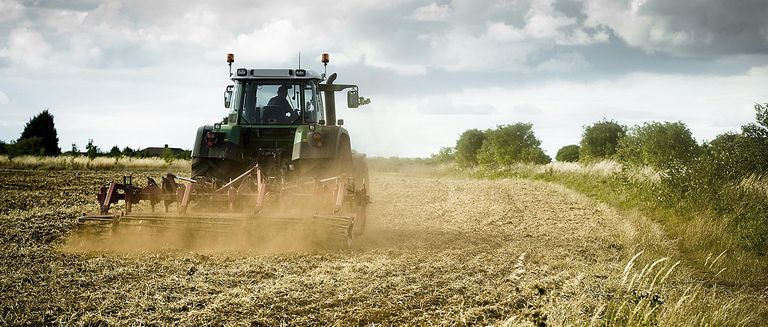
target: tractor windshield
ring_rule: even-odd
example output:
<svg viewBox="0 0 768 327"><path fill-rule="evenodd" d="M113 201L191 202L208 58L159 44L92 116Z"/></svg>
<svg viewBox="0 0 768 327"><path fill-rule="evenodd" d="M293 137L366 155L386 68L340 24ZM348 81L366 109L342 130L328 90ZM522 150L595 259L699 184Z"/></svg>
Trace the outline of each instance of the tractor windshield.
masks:
<svg viewBox="0 0 768 327"><path fill-rule="evenodd" d="M272 81L260 80L239 80L235 87L233 113L239 117L238 123L247 125L262 124L299 124L319 121L323 118L316 89L313 82L305 81L296 81L276 80Z"/></svg>

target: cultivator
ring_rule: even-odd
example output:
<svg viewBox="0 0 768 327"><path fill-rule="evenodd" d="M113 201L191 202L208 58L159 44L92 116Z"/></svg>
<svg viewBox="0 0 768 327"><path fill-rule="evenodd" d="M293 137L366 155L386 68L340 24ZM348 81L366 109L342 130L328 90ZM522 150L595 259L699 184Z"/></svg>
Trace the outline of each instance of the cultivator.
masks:
<svg viewBox="0 0 768 327"><path fill-rule="evenodd" d="M122 183L111 182L101 187L98 196L100 207L99 213L83 214L77 221L84 226L133 226L157 228L189 228L201 231L226 233L245 229L286 224L325 235L336 235L351 244L353 237L362 233L365 223L367 205L369 201L366 186L356 187L353 178L343 175L322 179L310 178L288 182L282 178L266 177L259 165L255 165L237 177L222 185L218 180L206 177L186 178L167 173L159 184L151 177L145 187L134 186L131 176L124 176ZM122 212L109 212L122 200L124 204ZM159 203L162 207L160 212L156 207ZM136 210L139 205L145 206Z"/></svg>

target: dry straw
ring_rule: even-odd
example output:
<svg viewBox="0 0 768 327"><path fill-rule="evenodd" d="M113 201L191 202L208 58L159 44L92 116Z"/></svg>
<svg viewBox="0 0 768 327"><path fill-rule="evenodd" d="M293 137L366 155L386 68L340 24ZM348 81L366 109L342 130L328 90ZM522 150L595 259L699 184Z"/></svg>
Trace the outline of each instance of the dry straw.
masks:
<svg viewBox="0 0 768 327"><path fill-rule="evenodd" d="M25 169L56 170L102 170L125 169L161 169L184 170L189 169L191 161L183 159L176 159L169 162L160 158L107 157L99 157L91 159L85 156L59 156L55 157L23 156L15 157L11 159L7 156L0 156L0 168Z"/></svg>

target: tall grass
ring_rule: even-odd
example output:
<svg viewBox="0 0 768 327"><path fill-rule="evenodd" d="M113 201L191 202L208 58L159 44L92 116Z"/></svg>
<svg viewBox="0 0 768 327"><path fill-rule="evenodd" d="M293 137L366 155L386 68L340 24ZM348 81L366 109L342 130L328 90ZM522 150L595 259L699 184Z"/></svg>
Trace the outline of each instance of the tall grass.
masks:
<svg viewBox="0 0 768 327"><path fill-rule="evenodd" d="M639 251L626 265L616 291L611 300L593 314L591 325L626 326L750 326L758 324L766 318L757 316L761 310L754 310L753 305L765 300L763 294L751 299L747 294L737 294L724 297L720 289L709 286L706 281L691 280L689 272L681 273L680 261L674 262L667 257L648 262L643 265L637 263L644 251ZM725 250L718 255L710 254L699 269L716 276L725 271L724 265L728 260Z"/></svg>
<svg viewBox="0 0 768 327"><path fill-rule="evenodd" d="M176 171L181 171L188 170L191 164L189 160L178 159L168 162L161 158L105 157L99 157L91 159L86 156L60 156L54 157L26 156L22 156L11 158L7 156L0 156L0 168L21 169L60 170L112 170L135 169L145 170L162 169L170 169Z"/></svg>
<svg viewBox="0 0 768 327"><path fill-rule="evenodd" d="M677 246L686 259L695 263L704 263L709 254L728 250L732 260L727 263L727 269L714 277L717 283L747 287L768 287L768 259L765 254L766 248L765 231L768 227L768 215L764 209L768 202L768 177L752 176L735 185L721 185L721 201L715 205L720 210L711 210L712 205L705 203L711 199L696 192L681 194L677 185L672 185L670 177L646 167L626 167L614 161L603 161L589 164L569 163L553 163L545 165L520 164L503 167L473 169L464 172L476 177L485 178L526 178L543 180L561 184L628 212L636 210L660 223L670 238L675 239Z"/></svg>

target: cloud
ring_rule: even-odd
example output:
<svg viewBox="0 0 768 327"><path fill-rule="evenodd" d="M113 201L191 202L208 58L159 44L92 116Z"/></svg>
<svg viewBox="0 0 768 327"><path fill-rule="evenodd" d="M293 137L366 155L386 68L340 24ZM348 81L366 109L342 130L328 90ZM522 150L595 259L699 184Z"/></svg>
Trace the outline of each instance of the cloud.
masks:
<svg viewBox="0 0 768 327"><path fill-rule="evenodd" d="M4 92L0 91L0 105L6 105L10 103L10 99Z"/></svg>
<svg viewBox="0 0 768 327"><path fill-rule="evenodd" d="M570 73L584 70L590 67L589 61L580 53L571 52L573 53L569 53L559 54L538 64L535 68L536 71L559 73Z"/></svg>
<svg viewBox="0 0 768 327"><path fill-rule="evenodd" d="M416 8L413 12L409 17L412 19L419 21L446 21L450 17L451 11L451 7L448 5L440 5L436 3L429 3L431 4Z"/></svg>
<svg viewBox="0 0 768 327"><path fill-rule="evenodd" d="M24 6L18 2L14 0L0 0L0 23L14 20L22 16L24 12Z"/></svg>
<svg viewBox="0 0 768 327"><path fill-rule="evenodd" d="M768 7L764 0L748 0L735 2L714 0L681 0L675 1L653 0L616 1L611 0L585 0L583 11L586 17L585 26L597 27L604 26L610 29L629 45L642 49L650 53L659 52L683 56L694 56L728 54L765 53L768 49L768 38L766 38Z"/></svg>
<svg viewBox="0 0 768 327"><path fill-rule="evenodd" d="M26 67L37 68L43 66L46 62L50 47L38 31L24 27L11 30L9 39L5 48L0 49L0 57L6 58L12 62L21 64Z"/></svg>
<svg viewBox="0 0 768 327"><path fill-rule="evenodd" d="M768 84L768 66L760 66L742 74L727 76L704 75L699 76L634 73L620 78L583 82L556 80L519 87L468 88L451 94L398 98L378 98L366 117L344 117L349 128L361 128L357 135L365 132L366 143L357 148L375 155L403 155L426 156L444 146L451 146L462 131L473 128L491 128L497 125L524 122L533 123L535 133L543 142L544 149L552 156L563 145L578 143L583 127L604 118L614 119L623 124L634 125L649 121L681 121L687 124L698 141L710 140L720 133L739 130L740 126L754 120L753 103L765 101L764 85ZM390 122L393 129L412 131L415 135L406 133L394 134L376 131L375 122L365 122L373 116ZM410 148L401 150L381 145L369 148L379 138L387 140L386 144L411 144ZM430 122L430 129L418 127L425 122ZM411 142L415 138L420 140L417 145Z"/></svg>

